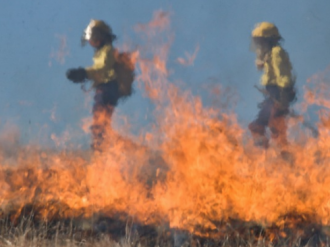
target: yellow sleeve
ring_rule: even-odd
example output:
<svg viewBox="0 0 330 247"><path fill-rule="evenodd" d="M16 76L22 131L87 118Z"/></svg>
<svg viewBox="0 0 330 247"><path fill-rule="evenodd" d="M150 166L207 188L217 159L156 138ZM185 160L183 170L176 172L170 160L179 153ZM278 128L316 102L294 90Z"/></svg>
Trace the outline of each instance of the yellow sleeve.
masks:
<svg viewBox="0 0 330 247"><path fill-rule="evenodd" d="M113 50L114 49L110 46L106 46L96 53L93 59L94 63L92 66L85 68L87 73L87 77L97 83L104 82L106 82L113 77L114 73L114 69L113 69L115 61Z"/></svg>
<svg viewBox="0 0 330 247"><path fill-rule="evenodd" d="M293 80L291 70L292 72L292 66L287 53L284 49L279 46L277 46L272 49L272 55L271 59L272 65L274 72L276 83L278 86L283 88L288 87L293 85Z"/></svg>

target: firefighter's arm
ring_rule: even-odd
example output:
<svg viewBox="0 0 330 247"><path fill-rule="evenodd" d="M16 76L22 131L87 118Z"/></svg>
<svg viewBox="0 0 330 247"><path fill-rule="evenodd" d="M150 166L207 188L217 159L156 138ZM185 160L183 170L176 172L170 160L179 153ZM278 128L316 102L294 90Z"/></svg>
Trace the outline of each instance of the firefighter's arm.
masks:
<svg viewBox="0 0 330 247"><path fill-rule="evenodd" d="M292 68L288 55L281 47L277 46L272 49L272 55L271 59L272 65L273 68L277 86L281 87L279 88L284 88L292 86L292 78L291 72Z"/></svg>
<svg viewBox="0 0 330 247"><path fill-rule="evenodd" d="M281 107L286 109L289 105L289 100L287 96L286 89L287 89L293 86L293 80L291 72L292 68L288 55L281 47L274 47L272 51L272 64L274 71L277 86L280 88L279 102Z"/></svg>
<svg viewBox="0 0 330 247"><path fill-rule="evenodd" d="M105 74L110 73L113 69L113 68L115 61L114 55L112 51L112 47L107 47L99 53L97 57L94 57L94 63L92 66L85 68L87 75L88 79L92 80L96 82L102 81L103 78Z"/></svg>

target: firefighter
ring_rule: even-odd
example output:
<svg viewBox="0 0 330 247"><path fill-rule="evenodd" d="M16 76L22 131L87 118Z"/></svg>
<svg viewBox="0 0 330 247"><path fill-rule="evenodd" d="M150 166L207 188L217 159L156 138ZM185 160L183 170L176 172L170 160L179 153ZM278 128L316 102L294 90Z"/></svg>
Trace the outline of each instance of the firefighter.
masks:
<svg viewBox="0 0 330 247"><path fill-rule="evenodd" d="M114 68L115 64L115 51L113 46L113 42L116 38L112 31L111 27L101 20L91 20L84 33L82 40L83 46L87 41L95 50L93 59L94 63L91 67L70 69L67 72L67 78L75 83L82 83L88 80L93 81L92 87L95 91L93 110L93 122L91 128L92 140L92 144L91 146L93 150L100 151L103 149L104 140L110 127L111 117L121 95L119 91L119 86L116 77L116 73Z"/></svg>
<svg viewBox="0 0 330 247"><path fill-rule="evenodd" d="M261 78L261 83L262 87L258 89L263 93L265 98L258 106L260 109L256 118L253 122L249 124L249 128L254 138L255 144L267 148L269 145L269 141L266 135L266 128L268 127L271 133L271 137L275 139L278 144L283 146L287 144L286 131L286 117L289 113L289 105L296 100L295 86L295 79L293 75L291 63L288 54L281 46L282 38L277 28L274 24L267 22L263 22L256 25L255 29L252 32L252 49L256 54L256 66L258 70L262 70L263 74Z"/></svg>

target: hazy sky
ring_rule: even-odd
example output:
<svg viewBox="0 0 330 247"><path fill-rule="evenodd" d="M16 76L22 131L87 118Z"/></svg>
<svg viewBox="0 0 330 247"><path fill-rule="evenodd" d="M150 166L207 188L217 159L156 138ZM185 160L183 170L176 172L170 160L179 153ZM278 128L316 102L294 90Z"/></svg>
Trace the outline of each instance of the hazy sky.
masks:
<svg viewBox="0 0 330 247"><path fill-rule="evenodd" d="M175 37L169 56L169 67L174 71L173 78L183 80L196 95L201 94L204 104L210 104L201 86L214 78L224 85L232 86L238 92L239 100L235 111L244 127L257 113L256 103L261 100L261 95L253 87L259 80L260 74L254 67L254 54L249 51L251 30L257 22L266 21L275 22L285 40L284 48L288 51L298 79L297 83L300 90L310 76L325 69L330 63L330 30L328 26L330 22L330 0L308 0L210 0L206 1L190 0L163 1L157 0L142 0L138 1L116 0L16 0L14 1L2 1L0 11L1 34L0 39L0 70L1 80L0 103L0 123L2 127L7 122L19 125L23 140L43 138L47 140L52 132L59 136L65 130L77 129L81 119L89 115L89 109L84 106L86 96L79 87L66 79L65 73L68 68L88 65L92 63L93 50L89 47L81 48L80 39L83 30L92 18L104 20L110 24L119 38L116 44L120 44L129 39L134 43L134 26L139 23L145 23L151 20L154 11L159 10L170 11L172 27ZM136 125L145 121L145 115L150 107L150 102L141 96L141 92L137 91L133 97L119 107L120 114L136 115ZM186 52L192 53L198 44L200 48L193 66L183 67L174 61ZM56 54L60 49L63 53L65 60L56 59Z"/></svg>

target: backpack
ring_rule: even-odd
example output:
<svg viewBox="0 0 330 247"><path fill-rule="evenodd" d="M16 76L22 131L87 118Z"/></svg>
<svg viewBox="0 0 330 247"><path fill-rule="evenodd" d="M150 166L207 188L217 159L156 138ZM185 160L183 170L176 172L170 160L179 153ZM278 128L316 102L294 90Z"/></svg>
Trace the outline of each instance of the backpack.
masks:
<svg viewBox="0 0 330 247"><path fill-rule="evenodd" d="M126 52L120 52L116 49L114 53L115 59L114 69L117 76L117 80L119 88L120 95L121 97L125 97L129 96L133 93L133 89L132 85L134 81L135 73L134 74L135 67L131 59L130 53Z"/></svg>

